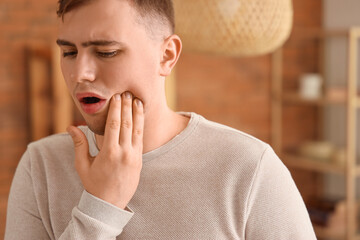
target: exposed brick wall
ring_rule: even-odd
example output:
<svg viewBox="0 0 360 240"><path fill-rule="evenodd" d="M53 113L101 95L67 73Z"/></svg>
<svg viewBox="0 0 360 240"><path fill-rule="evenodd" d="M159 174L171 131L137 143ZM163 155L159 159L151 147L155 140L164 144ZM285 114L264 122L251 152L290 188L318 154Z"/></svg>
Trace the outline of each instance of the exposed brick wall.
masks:
<svg viewBox="0 0 360 240"><path fill-rule="evenodd" d="M18 162L27 145L28 139L26 99L26 90L24 52L25 45L35 42L44 43L48 43L54 39L56 23L55 8L56 10L56 1L36 0L38 1L22 0L2 0L0 3L0 114L0 200L0 238L2 238L4 231L7 199L11 181Z"/></svg>
<svg viewBox="0 0 360 240"><path fill-rule="evenodd" d="M177 70L177 93L178 99L177 108L183 111L194 111L199 113L207 118L233 127L257 136L265 141L269 141L270 135L270 57L266 56L242 59L238 58L218 57L211 57L185 53L180 59Z"/></svg>
<svg viewBox="0 0 360 240"><path fill-rule="evenodd" d="M229 125L247 132L265 141L270 141L270 89L271 63L269 55L260 57L239 59L240 58L215 57L191 54L186 53L182 56L177 68L178 80L177 84L178 104L178 110L191 111L197 112L212 120ZM56 32L56 18L55 13L56 1L40 0L33 1L27 0L1 0L0 5L0 135L0 237L3 236L5 223L6 203L12 177L18 162L27 145L28 141L26 98L26 82L24 56L24 49L26 45L33 42L48 43L54 40ZM321 0L294 0L295 18L294 25L295 29L321 26ZM295 79L300 71L304 70L301 60L301 50L290 48L284 52L294 64L285 71L287 84L291 87L296 85ZM296 128L288 126L292 130L293 142L297 142L297 134L304 133L301 128L302 124L296 123L296 115L300 112L296 109L284 116L285 120L294 119ZM304 110L311 117L315 116L313 110ZM308 53L313 55L316 49ZM317 68L311 64L310 68ZM297 182L300 186L303 181ZM312 131L305 133L311 135Z"/></svg>
<svg viewBox="0 0 360 240"><path fill-rule="evenodd" d="M188 111L195 111L212 120L222 123L249 133L266 142L270 142L271 127L270 123L271 119L271 60L270 55L253 58L233 58L209 56L198 54L183 53L177 67L177 81L178 109ZM308 107L292 105L285 105L284 109L283 122L283 143L286 148L294 148L304 141L315 137L317 127L317 109L313 107ZM315 42L303 42L302 45L284 44L284 89L297 89L300 74L306 72L315 72L319 70L318 61L319 56L318 47ZM306 29L320 29L322 25L322 0L293 0L294 10L294 26L291 39L296 40L297 33ZM312 196L317 190L315 182L318 176L312 173L290 169L294 178L305 200Z"/></svg>
<svg viewBox="0 0 360 240"><path fill-rule="evenodd" d="M319 47L315 41L305 41L298 44L291 43L298 40L299 32L308 29L322 29L322 1L318 0L293 0L294 9L294 25L293 32L288 42L284 47L284 60L285 64L284 75L284 89L294 89L298 88L298 80L301 73L308 72L318 72L320 67L318 64L319 54ZM318 126L318 110L316 107L289 105L285 105L283 119L283 140L284 148L293 148L299 146L303 141L316 138ZM322 176L316 173L294 169L290 169L293 177L306 203L312 197L322 191L321 186Z"/></svg>

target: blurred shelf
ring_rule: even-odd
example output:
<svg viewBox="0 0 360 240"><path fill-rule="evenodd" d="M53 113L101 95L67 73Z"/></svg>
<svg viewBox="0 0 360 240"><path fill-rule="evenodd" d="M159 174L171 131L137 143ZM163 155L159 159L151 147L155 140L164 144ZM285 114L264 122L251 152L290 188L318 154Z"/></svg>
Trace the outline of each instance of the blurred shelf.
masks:
<svg viewBox="0 0 360 240"><path fill-rule="evenodd" d="M330 232L324 228L320 226L314 225L313 225L315 233L317 237L318 238L330 240L345 240L345 236L341 235L339 237L339 234L335 235Z"/></svg>
<svg viewBox="0 0 360 240"><path fill-rule="evenodd" d="M336 98L322 97L315 99L306 99L300 96L298 93L294 92L289 92L291 93L284 93L282 98L284 103L299 103L304 104L317 105L321 106L331 104L344 104L347 102L347 98L346 97L340 98Z"/></svg>
<svg viewBox="0 0 360 240"><path fill-rule="evenodd" d="M273 80L272 89L273 96L272 97L272 139L275 150L278 152L285 165L290 168L299 169L321 173L329 173L342 175L346 179L345 184L345 207L346 205L345 233L340 235L333 231L335 229L328 229L314 226L318 238L328 240L332 239L336 240L344 239L349 240L360 239L360 235L358 231L359 213L355 204L357 200L356 187L358 186L357 179L360 175L359 159L356 159L355 153L358 146L356 136L356 129L357 114L356 110L360 108L360 94L357 83L359 68L359 60L357 56L360 41L360 27L354 27L345 30L341 29L338 31L324 31L320 29L302 29L293 31L285 46L289 49L293 47L300 48L305 41L316 41L319 46L319 70L323 75L326 66L325 61L326 40L330 37L346 37L348 43L347 52L347 79L343 80L344 86L330 87L326 84L328 79L324 79L323 92L323 96L316 99L304 99L296 90L285 89L283 84L284 80L284 72L286 60L284 58L283 48L281 48L273 54L272 75ZM295 152L282 152L284 145L282 136L284 135L283 120L284 104L298 104L313 107L317 107L321 115L319 118L319 130L328 119L322 114L324 110L323 107L330 105L337 105L345 107L347 120L345 129L346 133L346 143L344 147L346 151L344 164L307 158L301 156ZM316 139L323 139L325 132L320 130Z"/></svg>
<svg viewBox="0 0 360 240"><path fill-rule="evenodd" d="M347 238L344 236L340 236L339 234L335 234L335 235L330 233L325 229L324 228L319 226L313 225L316 236L318 239L335 240L344 240ZM358 233L351 239L356 240L360 240L360 233Z"/></svg>
<svg viewBox="0 0 360 240"><path fill-rule="evenodd" d="M321 162L317 160L313 160L308 158L293 154L289 154L285 153L282 156L283 161L286 166L305 170L309 170L324 173L326 173L345 174L345 166L340 166L335 164L323 162ZM360 173L360 171L357 171L357 173Z"/></svg>
<svg viewBox="0 0 360 240"><path fill-rule="evenodd" d="M354 237L353 239L356 240L360 240L360 233L357 233Z"/></svg>
<svg viewBox="0 0 360 240"><path fill-rule="evenodd" d="M346 166L341 166L337 164L332 163L322 162L320 160L316 160L305 157L299 155L287 153L283 153L281 156L283 161L286 166L294 168L313 171L323 173L345 174L346 172ZM360 166L356 166L354 169L355 176L360 176Z"/></svg>
<svg viewBox="0 0 360 240"><path fill-rule="evenodd" d="M351 30L351 32L354 36L354 38L360 38L360 28L358 27L353 27Z"/></svg>
<svg viewBox="0 0 360 240"><path fill-rule="evenodd" d="M330 37L347 37L349 34L349 30L347 29L332 30L316 29L301 29L301 28L294 31L293 32L290 38L290 41L293 42L298 41L296 42L303 41L305 40L303 39L322 39Z"/></svg>

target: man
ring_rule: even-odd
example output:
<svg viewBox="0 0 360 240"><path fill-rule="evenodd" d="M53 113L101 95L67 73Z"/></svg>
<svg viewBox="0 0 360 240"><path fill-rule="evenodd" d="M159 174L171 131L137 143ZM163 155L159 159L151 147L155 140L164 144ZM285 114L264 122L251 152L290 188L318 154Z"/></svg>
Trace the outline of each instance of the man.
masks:
<svg viewBox="0 0 360 240"><path fill-rule="evenodd" d="M30 144L19 164L13 182L9 199L5 239L232 239L276 239L309 240L315 238L304 204L288 171L268 145L239 131L208 121L194 113L175 113L166 106L164 82L176 63L181 51L181 39L173 34L174 24L171 0L59 0L59 33L57 42L62 52L61 65L64 78L70 92L87 123L87 127L69 127L68 134L58 134Z"/></svg>

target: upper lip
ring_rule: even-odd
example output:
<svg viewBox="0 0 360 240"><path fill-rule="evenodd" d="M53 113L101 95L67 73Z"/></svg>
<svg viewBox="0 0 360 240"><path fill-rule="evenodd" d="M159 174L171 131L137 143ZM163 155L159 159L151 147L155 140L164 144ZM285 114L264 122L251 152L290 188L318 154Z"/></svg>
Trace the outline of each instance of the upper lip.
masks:
<svg viewBox="0 0 360 240"><path fill-rule="evenodd" d="M103 100L107 99L98 94L90 92L84 92L82 93L78 93L77 92L76 97L80 103L81 102L82 102L84 98L93 97L101 99L99 100Z"/></svg>

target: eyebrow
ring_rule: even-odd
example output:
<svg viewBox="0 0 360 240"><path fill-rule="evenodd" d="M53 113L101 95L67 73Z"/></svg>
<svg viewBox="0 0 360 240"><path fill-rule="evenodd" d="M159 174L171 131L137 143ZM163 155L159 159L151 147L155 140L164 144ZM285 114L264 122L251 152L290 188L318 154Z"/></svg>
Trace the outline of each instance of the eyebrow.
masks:
<svg viewBox="0 0 360 240"><path fill-rule="evenodd" d="M95 46L106 46L119 45L123 45L125 44L116 41L102 40L96 40L94 41L90 41L82 43L80 44L84 47ZM73 43L66 40L61 39L57 39L56 41L57 45L62 46L68 46L75 47L77 46Z"/></svg>

